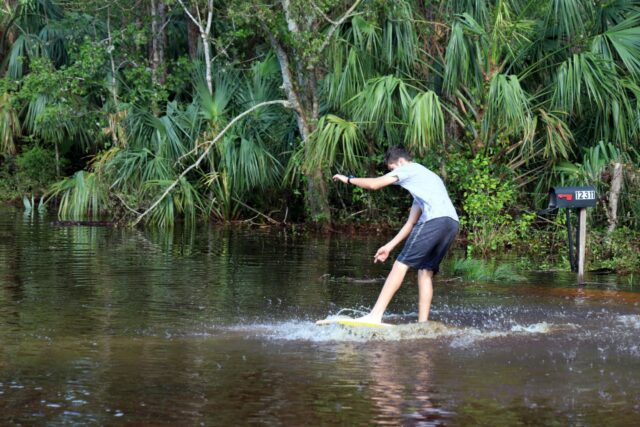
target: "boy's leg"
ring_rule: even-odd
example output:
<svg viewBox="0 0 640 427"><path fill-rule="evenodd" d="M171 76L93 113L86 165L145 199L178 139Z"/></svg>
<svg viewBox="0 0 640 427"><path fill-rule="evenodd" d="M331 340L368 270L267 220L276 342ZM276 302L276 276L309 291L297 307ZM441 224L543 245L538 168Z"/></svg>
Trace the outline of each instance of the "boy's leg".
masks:
<svg viewBox="0 0 640 427"><path fill-rule="evenodd" d="M432 281L433 273L431 270L419 269L418 273L419 301L419 315L418 322L425 322L428 320L431 302L432 301L433 291Z"/></svg>
<svg viewBox="0 0 640 427"><path fill-rule="evenodd" d="M363 318L377 322L381 322L383 314L394 295L400 287L405 276L409 268L408 266L396 260L387 278L376 303L371 312Z"/></svg>

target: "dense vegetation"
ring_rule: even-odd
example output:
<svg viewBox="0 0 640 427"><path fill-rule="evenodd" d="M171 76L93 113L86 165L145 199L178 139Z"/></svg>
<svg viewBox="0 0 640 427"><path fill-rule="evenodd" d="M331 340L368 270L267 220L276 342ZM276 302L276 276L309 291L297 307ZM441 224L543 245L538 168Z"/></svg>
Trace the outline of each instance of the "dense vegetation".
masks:
<svg viewBox="0 0 640 427"><path fill-rule="evenodd" d="M604 260L623 250L626 265L638 265L638 231L640 227L640 184L638 144L640 133L640 1L524 0L316 0L247 1L179 0L4 0L0 5L0 198L43 200L66 218L110 217L165 227L204 218L226 221L253 218L257 221L304 221L326 227L338 223L397 223L406 215L407 197L393 190L371 193L332 185L329 177L336 172L369 175L384 173L380 160L387 147L404 143L422 163L443 175L462 217L469 250L484 253L524 242L550 248L562 241L562 215L548 218L546 229L533 212L543 207L550 185L591 184L598 188L599 206L590 212L590 224L603 231L592 239Z"/></svg>

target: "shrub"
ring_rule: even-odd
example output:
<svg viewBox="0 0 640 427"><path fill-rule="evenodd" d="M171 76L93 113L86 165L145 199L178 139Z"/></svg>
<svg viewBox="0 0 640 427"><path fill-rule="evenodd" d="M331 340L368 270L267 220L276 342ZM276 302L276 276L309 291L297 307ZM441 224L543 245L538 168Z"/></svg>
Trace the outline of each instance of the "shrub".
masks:
<svg viewBox="0 0 640 427"><path fill-rule="evenodd" d="M524 235L535 218L535 214L524 214L516 217L512 214L516 207L517 189L511 177L511 172L505 168L500 169L494 166L488 157L478 153L471 161L462 157L452 159L448 166L449 188L453 189L452 193L462 207L461 216L461 225L466 232L468 241L467 248L468 256L475 253L486 254L512 245Z"/></svg>
<svg viewBox="0 0 640 427"><path fill-rule="evenodd" d="M56 180L56 164L54 151L36 145L26 150L16 157L17 177L17 189L22 194L29 194L36 193L41 194L45 192L47 187Z"/></svg>

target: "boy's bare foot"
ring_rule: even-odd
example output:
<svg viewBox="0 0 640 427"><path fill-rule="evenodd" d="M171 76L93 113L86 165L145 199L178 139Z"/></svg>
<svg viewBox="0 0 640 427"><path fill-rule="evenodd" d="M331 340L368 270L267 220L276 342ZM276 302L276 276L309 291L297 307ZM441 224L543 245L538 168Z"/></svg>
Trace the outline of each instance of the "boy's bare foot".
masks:
<svg viewBox="0 0 640 427"><path fill-rule="evenodd" d="M376 316L370 313L364 316L354 319L356 320L365 322L378 323L382 323L382 317L380 316Z"/></svg>

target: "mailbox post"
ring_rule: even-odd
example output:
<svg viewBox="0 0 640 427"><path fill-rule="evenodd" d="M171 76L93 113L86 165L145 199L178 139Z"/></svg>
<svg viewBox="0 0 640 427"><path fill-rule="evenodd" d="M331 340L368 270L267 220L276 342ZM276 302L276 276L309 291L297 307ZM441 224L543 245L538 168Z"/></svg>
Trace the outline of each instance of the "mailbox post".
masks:
<svg viewBox="0 0 640 427"><path fill-rule="evenodd" d="M568 233L569 257L572 272L577 272L577 283L580 285L584 284L584 265L586 241L586 208L591 207L595 207L597 201L595 187L591 186L582 186L578 187L554 187L550 190L548 211L562 208L566 209L566 224ZM574 243L570 212L571 209L576 209L578 216L578 223L576 224L575 239L575 245Z"/></svg>

